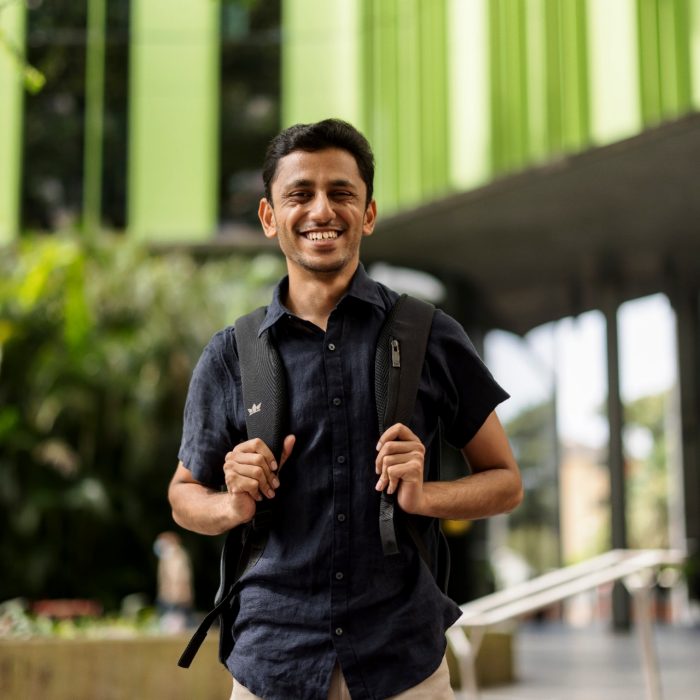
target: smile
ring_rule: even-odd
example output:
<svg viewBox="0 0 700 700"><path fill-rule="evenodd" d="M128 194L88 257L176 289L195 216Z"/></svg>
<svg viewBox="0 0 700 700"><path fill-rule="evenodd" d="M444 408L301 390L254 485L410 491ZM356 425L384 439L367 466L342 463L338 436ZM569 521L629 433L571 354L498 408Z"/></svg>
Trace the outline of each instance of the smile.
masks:
<svg viewBox="0 0 700 700"><path fill-rule="evenodd" d="M332 230L330 231L313 231L301 234L309 240L314 241L328 239L337 239L340 234L336 231Z"/></svg>

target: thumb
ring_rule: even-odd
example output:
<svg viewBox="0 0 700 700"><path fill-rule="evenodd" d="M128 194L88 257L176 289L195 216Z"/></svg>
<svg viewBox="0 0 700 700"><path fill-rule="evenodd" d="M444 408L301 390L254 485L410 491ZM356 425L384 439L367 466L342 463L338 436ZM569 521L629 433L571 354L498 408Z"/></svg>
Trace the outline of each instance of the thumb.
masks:
<svg viewBox="0 0 700 700"><path fill-rule="evenodd" d="M280 468L282 467L289 457L292 451L296 439L294 435L287 435L284 440L282 453L280 459Z"/></svg>

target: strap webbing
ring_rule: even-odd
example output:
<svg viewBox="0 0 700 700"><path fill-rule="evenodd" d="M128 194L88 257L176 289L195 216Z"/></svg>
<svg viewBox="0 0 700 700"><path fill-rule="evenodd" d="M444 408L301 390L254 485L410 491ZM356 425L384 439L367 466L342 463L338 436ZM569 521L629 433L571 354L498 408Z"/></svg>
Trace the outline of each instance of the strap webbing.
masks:
<svg viewBox="0 0 700 700"><path fill-rule="evenodd" d="M434 312L434 305L403 294L397 301L387 318L379 334L375 357L375 390L380 434L397 422L407 424L413 414ZM380 503L379 528L383 551L386 556L397 554L399 550L394 519L394 496L382 491ZM414 539L421 555L429 566L431 565L425 545L413 529L408 530Z"/></svg>

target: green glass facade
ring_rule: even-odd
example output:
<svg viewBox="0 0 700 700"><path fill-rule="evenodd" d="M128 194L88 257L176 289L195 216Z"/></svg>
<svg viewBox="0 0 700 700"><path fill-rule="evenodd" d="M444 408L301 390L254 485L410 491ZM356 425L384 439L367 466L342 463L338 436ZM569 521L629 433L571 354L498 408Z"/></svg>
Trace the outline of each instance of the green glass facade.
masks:
<svg viewBox="0 0 700 700"><path fill-rule="evenodd" d="M503 174L634 135L647 127L700 108L700 0L401 0L282 0L281 64L283 125L337 115L358 125L368 136L377 154L377 197L383 213L410 207L452 192L480 186ZM205 240L213 235L222 217L218 200L220 1L179 0L176 13L168 0L131 3L128 143L127 230L140 239L168 242ZM0 44L0 241L11 241L20 231L20 189L22 125L21 64ZM6 40L22 49L26 12L23 2L14 2L1 8L0 27ZM83 188L92 220L99 220L99 190L94 171ZM102 166L98 158L85 154L86 173ZM99 148L97 137L85 141L88 150Z"/></svg>
<svg viewBox="0 0 700 700"><path fill-rule="evenodd" d="M305 41L304 18L314 13L314 0L285 0L284 87L284 119L286 124L329 116L348 118L364 128L375 149L378 163L377 197L383 210L393 211L455 191L479 186L505 173L634 135L644 128L700 107L700 2L696 0L437 0L429 3L416 0L335 0L347 13L352 6L359 35L348 25L326 25L323 42ZM305 99L308 77L323 63L323 76L331 76L322 102ZM335 38L354 45L355 67L346 64L353 57L330 50ZM354 73L357 67L362 80L337 81L332 76Z"/></svg>

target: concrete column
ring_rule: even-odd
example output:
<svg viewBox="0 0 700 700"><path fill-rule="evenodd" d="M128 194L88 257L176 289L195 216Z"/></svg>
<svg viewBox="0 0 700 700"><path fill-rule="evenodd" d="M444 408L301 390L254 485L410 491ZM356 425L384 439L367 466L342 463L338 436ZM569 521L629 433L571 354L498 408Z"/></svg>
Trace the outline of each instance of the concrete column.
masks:
<svg viewBox="0 0 700 700"><path fill-rule="evenodd" d="M609 442L608 461L610 477L611 524L612 548L627 548L626 506L625 489L624 460L622 435L624 424L620 388L618 325L617 315L618 304L611 292L606 295L603 311L606 322L608 385L608 398L607 402L609 426ZM622 585L616 585L613 592L613 623L616 630L627 630L630 625L629 596Z"/></svg>
<svg viewBox="0 0 700 700"><path fill-rule="evenodd" d="M681 432L683 479L683 494L685 535L688 554L700 562L700 438L698 431L700 424L700 302L698 290L686 288L675 295L674 302L677 319L680 399L681 413ZM699 596L700 581L695 582L689 581L691 595Z"/></svg>

